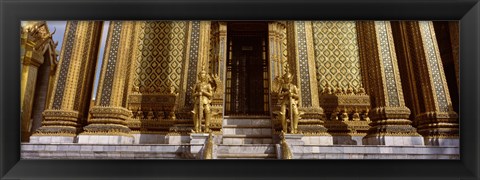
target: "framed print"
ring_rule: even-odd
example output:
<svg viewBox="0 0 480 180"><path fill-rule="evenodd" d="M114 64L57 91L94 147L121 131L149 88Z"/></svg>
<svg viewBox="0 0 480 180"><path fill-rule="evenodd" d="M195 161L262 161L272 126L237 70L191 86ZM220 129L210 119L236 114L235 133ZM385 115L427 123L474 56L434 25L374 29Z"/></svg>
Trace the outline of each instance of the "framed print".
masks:
<svg viewBox="0 0 480 180"><path fill-rule="evenodd" d="M197 179L234 178L297 179L320 178L397 178L478 179L478 87L479 1L445 1L431 2L403 1L384 2L266 1L157 1L108 1L80 2L74 1L2 2L1 96L1 174L4 179L55 178L178 178Z"/></svg>

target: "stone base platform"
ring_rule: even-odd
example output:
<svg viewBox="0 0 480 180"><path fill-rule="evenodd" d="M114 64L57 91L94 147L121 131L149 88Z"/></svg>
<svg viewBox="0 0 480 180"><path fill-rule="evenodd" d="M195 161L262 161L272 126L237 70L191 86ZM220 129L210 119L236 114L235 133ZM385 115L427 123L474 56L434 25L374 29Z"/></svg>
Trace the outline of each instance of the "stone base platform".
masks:
<svg viewBox="0 0 480 180"><path fill-rule="evenodd" d="M275 159L277 158L275 148L276 147L272 144L246 144L242 145L218 145L216 152L217 155L217 159Z"/></svg>
<svg viewBox="0 0 480 180"><path fill-rule="evenodd" d="M330 146L313 146L309 145L297 146L291 146L291 151L293 155L293 159L456 159L456 160L460 159L459 151L459 147L445 147L423 146L352 146L348 145ZM277 145L277 149L281 146Z"/></svg>
<svg viewBox="0 0 480 180"><path fill-rule="evenodd" d="M102 144L43 144L21 143L21 158L24 159L195 159L194 155L190 151L191 145L187 144L175 145L158 144L154 145L142 144L143 145L132 144L124 145ZM294 159L456 159L460 159L459 151L459 147L413 146L391 146L371 145L367 146L351 145L291 145L290 147ZM258 145L252 144L244 147L238 147L234 145L224 146L219 145L217 150L218 154L213 157L217 159L224 158L230 158L241 157L237 154L243 153L241 158L248 159L260 158L243 156L251 150L253 154L263 154L261 158L272 158L275 152L281 152L280 145L276 143L274 151L270 145L262 144Z"/></svg>
<svg viewBox="0 0 480 180"><path fill-rule="evenodd" d="M32 137L31 135L29 142L33 144L40 144L57 143L76 143L77 141L77 137L75 136L37 136L33 135Z"/></svg>
<svg viewBox="0 0 480 180"><path fill-rule="evenodd" d="M190 151L190 145L125 145L95 144L97 145L89 144L21 144L21 158L24 159L192 159L194 158Z"/></svg>
<svg viewBox="0 0 480 180"><path fill-rule="evenodd" d="M304 142L305 145L333 145L333 140L332 136L304 136L300 139Z"/></svg>
<svg viewBox="0 0 480 180"><path fill-rule="evenodd" d="M420 136L373 136L371 137L367 137L363 138L362 143L365 145L377 145L396 146L407 146L424 145L424 138Z"/></svg>
<svg viewBox="0 0 480 180"><path fill-rule="evenodd" d="M78 143L81 144L133 144L134 142L134 138L131 136L110 135L78 135Z"/></svg>
<svg viewBox="0 0 480 180"><path fill-rule="evenodd" d="M424 143L425 141L425 145L440 146L459 146L460 142L459 138L425 138Z"/></svg>
<svg viewBox="0 0 480 180"><path fill-rule="evenodd" d="M337 135L333 136L333 144L344 145L363 145L362 138L363 140L364 135L353 136L345 135Z"/></svg>

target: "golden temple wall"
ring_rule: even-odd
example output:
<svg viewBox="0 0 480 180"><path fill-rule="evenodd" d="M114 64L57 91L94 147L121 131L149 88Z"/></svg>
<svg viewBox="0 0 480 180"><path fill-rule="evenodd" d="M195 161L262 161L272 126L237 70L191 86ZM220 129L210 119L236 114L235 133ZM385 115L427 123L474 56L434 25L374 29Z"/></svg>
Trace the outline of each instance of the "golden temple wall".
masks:
<svg viewBox="0 0 480 180"><path fill-rule="evenodd" d="M442 123L448 121L451 126L437 129L455 131L456 114L452 112L451 101L431 22L418 22L404 25L409 39L408 45L416 61L409 65L418 67L422 77L411 75L415 71L402 72L399 63L396 48L399 41L393 38L391 24L387 21L268 21L268 74L270 91L269 98L274 99L276 79L285 73L287 68L294 77L293 83L300 89L300 110L306 112L299 123L307 134L324 133L323 121L328 120L333 125L325 127L342 126L343 130L332 135L379 137L420 137L416 129L411 126L411 109L421 125L428 126L427 119L439 114L443 117L434 119ZM83 129L82 135L112 135L130 137L133 129L137 133L188 134L191 125L192 89L197 80L197 74L203 69L215 76L220 84L225 78L227 54L227 23L214 21L112 21L109 28L103 64L94 107L88 108L100 36L101 22L68 21L67 27L54 85L50 87L52 92L47 109L44 113L43 125L37 135L58 135L75 136ZM23 68L22 95L22 107L31 104L31 88L27 88L26 82L34 82L37 73L34 66ZM215 130L222 129L224 92L217 91L211 105L216 113ZM416 102L418 107L411 107L405 100L404 89L414 89L413 94L422 96L426 100ZM422 89L412 87L417 84L403 77L417 78L423 85ZM334 105L322 101L324 97L338 100ZM334 89L335 93L327 93L327 83ZM385 142L376 141L368 144L389 144ZM23 116L27 117L30 110L25 108ZM91 117L87 124L86 119L89 110ZM22 129L27 129L23 119Z"/></svg>

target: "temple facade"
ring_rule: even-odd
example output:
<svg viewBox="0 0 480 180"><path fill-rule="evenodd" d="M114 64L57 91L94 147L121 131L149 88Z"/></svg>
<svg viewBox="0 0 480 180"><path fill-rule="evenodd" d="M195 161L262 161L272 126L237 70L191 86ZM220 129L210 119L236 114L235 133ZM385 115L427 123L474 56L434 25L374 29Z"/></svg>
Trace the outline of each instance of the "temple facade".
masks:
<svg viewBox="0 0 480 180"><path fill-rule="evenodd" d="M61 52L55 52L55 46L45 22L32 22L22 26L21 42L22 62L21 104L22 158L186 158L209 159L236 158L317 159L328 158L395 159L400 158L459 159L458 93L459 89L459 31L457 22L407 21L110 21L108 29L102 29L103 21L67 21ZM101 67L96 67L99 52L102 31L108 31ZM93 94L95 68L101 68L96 94ZM395 152L382 153L384 148L393 148ZM56 150L51 152L45 146Z"/></svg>

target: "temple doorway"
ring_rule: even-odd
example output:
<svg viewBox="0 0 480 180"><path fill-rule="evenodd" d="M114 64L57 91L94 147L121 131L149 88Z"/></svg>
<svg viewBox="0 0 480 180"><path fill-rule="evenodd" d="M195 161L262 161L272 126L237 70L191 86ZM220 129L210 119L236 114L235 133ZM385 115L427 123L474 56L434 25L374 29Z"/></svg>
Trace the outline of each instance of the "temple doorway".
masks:
<svg viewBox="0 0 480 180"><path fill-rule="evenodd" d="M227 61L225 105L225 116L265 116L269 115L269 96L268 61L268 46L267 42L268 32L268 26L267 22L229 22L227 26L227 42L228 47L227 56Z"/></svg>

